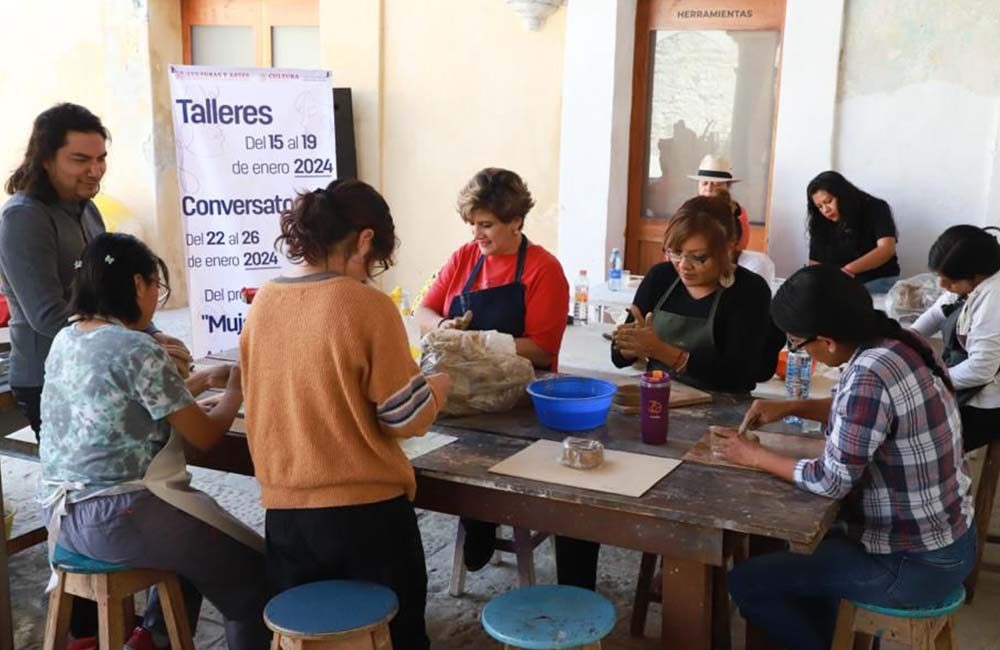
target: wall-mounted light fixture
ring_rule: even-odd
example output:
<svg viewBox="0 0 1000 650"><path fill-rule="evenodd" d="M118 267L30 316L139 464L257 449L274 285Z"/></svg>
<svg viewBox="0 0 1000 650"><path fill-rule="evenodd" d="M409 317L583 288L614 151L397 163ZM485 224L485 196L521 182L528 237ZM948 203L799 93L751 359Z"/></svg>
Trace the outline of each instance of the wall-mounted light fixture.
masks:
<svg viewBox="0 0 1000 650"><path fill-rule="evenodd" d="M522 19L526 27L531 31L536 31L541 28L547 18L552 14L563 4L563 0L505 0Z"/></svg>

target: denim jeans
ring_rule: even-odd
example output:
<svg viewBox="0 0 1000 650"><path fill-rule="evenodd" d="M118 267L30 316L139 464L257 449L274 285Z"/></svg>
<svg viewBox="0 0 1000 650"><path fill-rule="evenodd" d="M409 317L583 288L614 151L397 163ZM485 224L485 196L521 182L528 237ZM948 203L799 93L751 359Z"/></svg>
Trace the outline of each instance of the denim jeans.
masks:
<svg viewBox="0 0 1000 650"><path fill-rule="evenodd" d="M864 286L871 295L880 294L884 294L888 293L895 283L899 280L899 276L889 276L875 279L864 283Z"/></svg>
<svg viewBox="0 0 1000 650"><path fill-rule="evenodd" d="M783 551L755 557L741 563L732 570L729 577L730 593L745 620L761 629L772 641L784 647L799 650L828 650L832 642L839 602L844 598L871 604L893 607L930 605L942 601L957 589L974 566L976 551L975 528L971 524L969 530L949 546L931 552L901 552L883 555L870 554L857 542L838 534L830 535L809 555Z"/></svg>

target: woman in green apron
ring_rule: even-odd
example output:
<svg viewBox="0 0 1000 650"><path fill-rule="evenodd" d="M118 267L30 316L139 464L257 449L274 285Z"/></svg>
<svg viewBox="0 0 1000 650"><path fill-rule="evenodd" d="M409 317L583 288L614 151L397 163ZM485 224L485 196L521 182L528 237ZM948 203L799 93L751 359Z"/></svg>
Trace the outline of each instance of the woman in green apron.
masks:
<svg viewBox="0 0 1000 650"><path fill-rule="evenodd" d="M940 332L944 342L943 359L948 366L951 379L955 386L961 407L964 451L968 452L986 444L1000 435L1000 244L991 230L969 225L958 225L947 229L936 241L929 251L929 268L938 275L940 284L946 291L913 325L913 329L925 336Z"/></svg>
<svg viewBox="0 0 1000 650"><path fill-rule="evenodd" d="M770 289L761 277L734 264L731 253L735 224L728 200L715 197L697 197L685 202L668 223L663 250L670 260L652 267L638 287L627 323L616 330L612 344L612 361L621 368L642 359L650 369L663 369L682 382L710 390L750 391L757 382L772 377L783 338L771 335L776 332L769 315ZM562 537L557 548L559 583L595 589L599 544Z"/></svg>
<svg viewBox="0 0 1000 650"><path fill-rule="evenodd" d="M735 226L726 202L717 198L697 197L686 202L668 223L664 243L666 261L655 266L646 274L635 295L627 322L615 331L612 346L612 361L620 368L644 359L648 368L665 370L684 383L708 390L748 393L758 383L772 377L783 340L778 336L769 315L770 289L761 277L732 263L730 243Z"/></svg>
<svg viewBox="0 0 1000 650"><path fill-rule="evenodd" d="M229 429L242 401L239 371L223 367L194 374L185 382L167 353L145 332L156 308L170 295L166 266L141 241L129 235L104 233L95 237L76 264L77 271L70 306L75 321L55 336L46 364L46 380L41 399L42 427L40 458L42 469L42 499L49 522L50 559L64 549L102 561L177 572L192 630L198 618L203 595L223 613L229 648L265 650L271 637L261 618L266 597L262 538L226 512L210 496L191 488L181 438L200 449L212 447ZM154 589L142 625L135 630L126 647L137 650L167 646L167 636ZM220 400L205 413L192 397L212 385L227 388Z"/></svg>

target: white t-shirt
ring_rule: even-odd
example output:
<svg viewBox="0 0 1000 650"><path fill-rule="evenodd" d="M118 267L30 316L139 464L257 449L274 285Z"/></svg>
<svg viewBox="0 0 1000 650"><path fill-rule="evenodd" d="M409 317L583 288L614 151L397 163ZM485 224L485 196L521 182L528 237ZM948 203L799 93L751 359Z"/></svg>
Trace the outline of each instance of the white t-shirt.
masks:
<svg viewBox="0 0 1000 650"><path fill-rule="evenodd" d="M957 333L965 338L965 347L969 359L950 368L950 376L957 389L986 386L968 402L969 406L984 409L1000 408L1000 312L1000 272L986 279L969 294L958 320ZM940 331L945 318L942 307L959 299L956 294L946 292L913 324L912 329L925 336L930 336Z"/></svg>

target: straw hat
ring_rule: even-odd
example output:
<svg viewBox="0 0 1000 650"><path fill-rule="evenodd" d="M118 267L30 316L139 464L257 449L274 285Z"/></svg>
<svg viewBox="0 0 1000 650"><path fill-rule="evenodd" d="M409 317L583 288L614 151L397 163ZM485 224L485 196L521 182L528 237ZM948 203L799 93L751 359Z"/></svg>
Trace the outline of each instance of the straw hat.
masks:
<svg viewBox="0 0 1000 650"><path fill-rule="evenodd" d="M696 175L687 175L692 180L740 182L741 179L733 177L729 160L723 157L709 154L703 157Z"/></svg>

